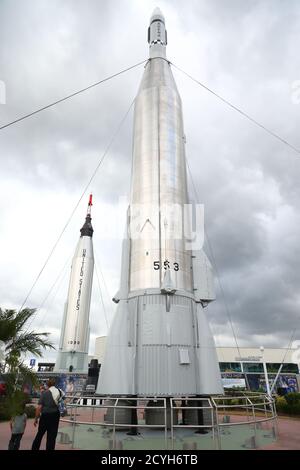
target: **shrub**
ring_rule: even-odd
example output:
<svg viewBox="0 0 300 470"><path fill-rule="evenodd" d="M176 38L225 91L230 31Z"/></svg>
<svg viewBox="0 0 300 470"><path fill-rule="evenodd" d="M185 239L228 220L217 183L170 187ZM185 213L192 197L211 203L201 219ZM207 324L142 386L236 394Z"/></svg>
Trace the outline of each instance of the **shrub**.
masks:
<svg viewBox="0 0 300 470"><path fill-rule="evenodd" d="M239 405L240 403L239 404L239 399L234 399L236 398L232 399L230 404L233 405Z"/></svg>
<svg viewBox="0 0 300 470"><path fill-rule="evenodd" d="M6 421L10 419L11 417L8 409L3 400L1 400L0 405L0 421Z"/></svg>
<svg viewBox="0 0 300 470"><path fill-rule="evenodd" d="M2 397L0 403L0 420L9 420L11 417L24 412L25 407L28 402L28 395L22 391L18 390L8 396Z"/></svg>
<svg viewBox="0 0 300 470"><path fill-rule="evenodd" d="M289 403L287 399L288 395L300 395L295 393L292 393L288 394L283 397L281 396L276 398L276 405L277 411L290 415L300 415L300 401L297 401L297 397L293 396L294 397L288 397L290 398L290 402Z"/></svg>
<svg viewBox="0 0 300 470"><path fill-rule="evenodd" d="M299 417L300 413L300 402L292 405L288 405L288 413L292 415L298 415Z"/></svg>
<svg viewBox="0 0 300 470"><path fill-rule="evenodd" d="M293 392L286 394L285 397L286 402L290 405L295 405L299 403L300 405L300 393L294 392Z"/></svg>
<svg viewBox="0 0 300 470"><path fill-rule="evenodd" d="M10 420L13 415L24 412L27 414L28 418L35 418L35 405L25 404L27 401L27 396L21 392L18 393L14 394L14 396L9 398L1 399L0 404L0 421L5 421Z"/></svg>
<svg viewBox="0 0 300 470"><path fill-rule="evenodd" d="M36 409L34 405L26 405L25 409L25 413L26 413L28 418L34 418L35 416L35 411Z"/></svg>
<svg viewBox="0 0 300 470"><path fill-rule="evenodd" d="M287 403L284 397L282 396L280 396L276 398L276 407L277 411L285 411L287 406Z"/></svg>

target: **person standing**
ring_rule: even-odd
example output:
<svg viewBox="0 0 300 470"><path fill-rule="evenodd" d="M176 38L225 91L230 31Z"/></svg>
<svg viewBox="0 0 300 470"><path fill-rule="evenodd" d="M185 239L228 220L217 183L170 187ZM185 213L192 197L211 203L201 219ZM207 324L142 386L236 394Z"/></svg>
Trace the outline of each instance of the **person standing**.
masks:
<svg viewBox="0 0 300 470"><path fill-rule="evenodd" d="M22 407L22 412L11 418L10 423L11 433L11 438L9 442L8 449L9 450L19 450L21 440L25 430L27 421L27 416L25 412L25 406Z"/></svg>
<svg viewBox="0 0 300 470"><path fill-rule="evenodd" d="M38 431L32 445L32 450L39 450L42 438L47 431L46 450L54 450L57 435L60 416L59 403L64 397L64 393L59 388L55 387L55 379L49 379L48 384L48 390L43 392L39 401L36 411L36 415L34 423L36 427L39 421Z"/></svg>

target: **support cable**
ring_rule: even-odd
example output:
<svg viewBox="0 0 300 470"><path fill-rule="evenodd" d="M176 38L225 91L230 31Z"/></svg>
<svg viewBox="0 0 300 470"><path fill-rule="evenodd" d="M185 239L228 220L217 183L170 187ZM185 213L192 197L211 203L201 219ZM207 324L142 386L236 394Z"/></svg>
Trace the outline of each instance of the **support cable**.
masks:
<svg viewBox="0 0 300 470"><path fill-rule="evenodd" d="M115 140L131 109L134 103L135 97L130 105L119 124L107 146L100 160L90 178L85 186L81 195L70 215L67 221L59 235L37 276L27 294L19 310L20 311L22 310L32 292L43 272L55 250L65 231L73 217L81 201L85 195L91 183L95 177L99 169L110 149Z"/></svg>
<svg viewBox="0 0 300 470"><path fill-rule="evenodd" d="M212 94L224 103L256 125L262 129L276 139L287 146L292 149L300 155L300 149L296 147L278 134L274 132L258 121L250 116L250 115L239 108L204 84L171 62L169 62L172 66L178 70L189 78L207 91Z"/></svg>
<svg viewBox="0 0 300 470"><path fill-rule="evenodd" d="M228 305L226 299L224 290L221 281L219 273L214 255L210 241L207 233L204 228L205 237L207 241L209 249L212 262L214 266L214 268L216 275L223 300L226 312L231 328L233 336L240 359L241 361L241 356L240 349L238 343L237 338L231 317ZM192 184L196 197L197 202L200 203L200 200L198 192L195 185L190 167L187 159L186 157L187 166Z"/></svg>
<svg viewBox="0 0 300 470"><path fill-rule="evenodd" d="M96 259L95 260L95 269L97 280L99 290L101 301L102 306L107 330L109 329L109 324L107 319L107 315L105 305L103 298L100 282L99 276L98 273Z"/></svg>
<svg viewBox="0 0 300 470"><path fill-rule="evenodd" d="M48 104L38 109L16 119L1 126L0 125L0 130L2 130L17 123L30 117L52 107L56 105L88 90L114 78L122 74L143 64L149 60L147 59L133 65L99 81L68 95L62 98Z"/></svg>
<svg viewBox="0 0 300 470"><path fill-rule="evenodd" d="M48 292L36 310L36 311L32 317L31 320L26 328L26 331L28 331L30 327L36 316L43 307L47 301L55 287L58 283L58 286L51 303L52 304L61 286L61 284L65 277L66 273L66 269L72 258L72 255L70 255L58 275L56 279L50 288ZM38 329L42 323L45 319L47 314L48 314L50 307L45 311L45 312L38 325L37 324Z"/></svg>
<svg viewBox="0 0 300 470"><path fill-rule="evenodd" d="M283 356L282 363L281 361L280 366L276 375L273 383L271 387L271 394L272 394L283 366L288 352L291 350L291 346L295 335L297 330L298 329L293 329L295 330L292 330L289 342L285 352Z"/></svg>
<svg viewBox="0 0 300 470"><path fill-rule="evenodd" d="M98 252L97 255L95 250L95 259L97 260L97 264L98 270L102 279L103 284L107 295L108 300L111 301L112 301L112 295L110 293L106 283L104 275L103 276L103 271L101 270L101 266L99 262L98 263L99 258L98 257Z"/></svg>

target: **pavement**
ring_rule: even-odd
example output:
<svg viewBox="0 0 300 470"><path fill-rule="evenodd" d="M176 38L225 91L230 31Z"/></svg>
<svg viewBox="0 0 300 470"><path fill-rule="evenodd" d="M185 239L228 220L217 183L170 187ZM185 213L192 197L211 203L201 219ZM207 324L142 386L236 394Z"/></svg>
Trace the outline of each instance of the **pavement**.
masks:
<svg viewBox="0 0 300 470"><path fill-rule="evenodd" d="M278 437L277 441L270 444L266 446L261 448L261 450L300 450L300 418L284 417L278 417Z"/></svg>
<svg viewBox="0 0 300 470"><path fill-rule="evenodd" d="M259 449L263 450L300 450L300 418L278 417L278 440ZM32 443L37 431L33 424L34 420L32 419L28 419L26 429L22 439L20 449L23 450L30 450ZM9 422L0 422L0 450L7 450L9 439L10 441L10 429ZM58 442L56 445L56 450L72 450L70 445L62 444ZM45 435L41 446L41 450L45 449L46 438Z"/></svg>
<svg viewBox="0 0 300 470"><path fill-rule="evenodd" d="M32 443L34 439L37 432L38 427L34 427L34 419L28 419L25 431L23 437L21 441L20 450L31 450ZM0 422L0 450L7 450L11 434L9 422ZM56 450L73 450L67 446L62 444L56 443ZM40 449L45 451L46 443L46 438L44 435Z"/></svg>

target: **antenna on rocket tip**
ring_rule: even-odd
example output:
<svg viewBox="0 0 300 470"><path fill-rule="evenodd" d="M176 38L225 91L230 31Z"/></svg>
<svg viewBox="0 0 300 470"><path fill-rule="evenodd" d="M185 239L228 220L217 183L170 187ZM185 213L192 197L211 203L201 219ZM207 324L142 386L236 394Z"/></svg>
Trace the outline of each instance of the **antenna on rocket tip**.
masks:
<svg viewBox="0 0 300 470"><path fill-rule="evenodd" d="M89 197L88 207L87 211L87 215L91 215L91 206L93 205L92 202L92 194L90 194Z"/></svg>

